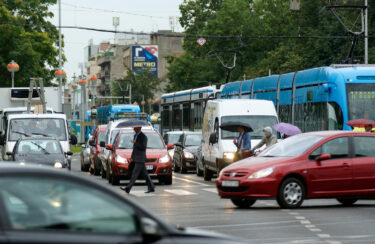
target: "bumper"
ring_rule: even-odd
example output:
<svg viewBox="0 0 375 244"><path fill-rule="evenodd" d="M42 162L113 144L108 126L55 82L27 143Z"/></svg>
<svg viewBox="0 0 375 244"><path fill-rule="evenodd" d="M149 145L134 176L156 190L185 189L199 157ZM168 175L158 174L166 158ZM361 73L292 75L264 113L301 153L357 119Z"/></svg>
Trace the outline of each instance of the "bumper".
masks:
<svg viewBox="0 0 375 244"><path fill-rule="evenodd" d="M277 180L272 178L268 179L269 178L252 180L245 179L227 178L224 177L217 180L216 184L218 191L219 196L222 198L238 198L242 197L255 198L275 198L277 195L278 187L279 185ZM238 187L232 187L222 186L223 180L239 181Z"/></svg>
<svg viewBox="0 0 375 244"><path fill-rule="evenodd" d="M197 159L186 159L186 158L182 160L182 164L183 164L185 168L191 169L195 169L196 167Z"/></svg>
<svg viewBox="0 0 375 244"><path fill-rule="evenodd" d="M172 167L170 163L164 163L166 164L161 163L157 163L147 164L146 162L146 167L151 165L153 169L147 169L149 176L152 178L164 175L168 175L172 174ZM130 179L129 164L115 164L114 169L115 173L121 178L119 179Z"/></svg>

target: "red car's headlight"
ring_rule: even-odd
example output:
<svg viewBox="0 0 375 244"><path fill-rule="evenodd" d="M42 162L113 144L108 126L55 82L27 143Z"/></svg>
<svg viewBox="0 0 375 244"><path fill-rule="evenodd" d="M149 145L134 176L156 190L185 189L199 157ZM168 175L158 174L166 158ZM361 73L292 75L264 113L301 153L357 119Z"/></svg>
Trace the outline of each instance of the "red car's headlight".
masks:
<svg viewBox="0 0 375 244"><path fill-rule="evenodd" d="M159 163L168 163L170 160L170 158L168 154L166 154L166 155L160 158L159 159Z"/></svg>

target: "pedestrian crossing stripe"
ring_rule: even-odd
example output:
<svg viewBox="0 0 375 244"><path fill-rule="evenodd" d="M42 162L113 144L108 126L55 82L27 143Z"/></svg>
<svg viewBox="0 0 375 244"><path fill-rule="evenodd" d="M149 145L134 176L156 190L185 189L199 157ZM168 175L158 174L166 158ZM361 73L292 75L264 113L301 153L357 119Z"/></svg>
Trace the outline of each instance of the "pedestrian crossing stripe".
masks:
<svg viewBox="0 0 375 244"><path fill-rule="evenodd" d="M174 194L175 195L182 196L191 195L195 195L197 194L189 191L178 189L166 189L163 191Z"/></svg>
<svg viewBox="0 0 375 244"><path fill-rule="evenodd" d="M132 195L138 197L143 197L154 196L161 197L170 196L170 194L176 195L179 196L186 196L197 195L198 193L193 192L185 190L177 189L165 189L162 191L158 192L157 188L156 191L157 192L149 193L145 193L145 190L131 190L130 195ZM202 188L204 189L199 189L201 190L217 194L217 189L215 188ZM121 192L123 192L122 189Z"/></svg>
<svg viewBox="0 0 375 244"><path fill-rule="evenodd" d="M214 193L218 193L216 188L206 188L202 189L202 190Z"/></svg>

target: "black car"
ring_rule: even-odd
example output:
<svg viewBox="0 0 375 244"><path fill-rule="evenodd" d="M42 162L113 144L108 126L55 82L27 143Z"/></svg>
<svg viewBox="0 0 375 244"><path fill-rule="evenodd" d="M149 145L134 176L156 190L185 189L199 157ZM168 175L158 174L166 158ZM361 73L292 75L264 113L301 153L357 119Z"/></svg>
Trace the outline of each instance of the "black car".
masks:
<svg viewBox="0 0 375 244"><path fill-rule="evenodd" d="M0 165L0 194L1 198L0 211L0 239L4 243L133 243L208 243L245 243L227 236L202 230L184 229L177 229L165 223L157 218L124 195L119 193L114 190L87 177L82 177L71 173L40 166L27 165L21 166L17 164L4 163Z"/></svg>
<svg viewBox="0 0 375 244"><path fill-rule="evenodd" d="M72 152L64 153L60 143L57 139L49 137L22 137L16 141L13 152L7 152L7 155L12 157L13 161L16 161L20 163L25 163L40 164L50 166L57 168L66 168L70 169L70 164L67 157L68 155L72 155Z"/></svg>
<svg viewBox="0 0 375 244"><path fill-rule="evenodd" d="M198 149L201 144L202 136L202 132L193 132L185 131L182 135L177 143L175 143L175 148L173 157L174 169L175 172L185 173L187 170L191 169L195 170L198 157L197 158L198 153Z"/></svg>

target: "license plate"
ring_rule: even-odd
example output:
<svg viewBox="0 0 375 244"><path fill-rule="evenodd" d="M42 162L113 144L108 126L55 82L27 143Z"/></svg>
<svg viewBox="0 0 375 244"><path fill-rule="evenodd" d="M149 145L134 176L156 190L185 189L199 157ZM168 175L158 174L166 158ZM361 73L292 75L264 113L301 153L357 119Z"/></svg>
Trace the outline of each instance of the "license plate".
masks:
<svg viewBox="0 0 375 244"><path fill-rule="evenodd" d="M146 165L146 169L149 170L153 170L153 165Z"/></svg>
<svg viewBox="0 0 375 244"><path fill-rule="evenodd" d="M222 182L222 186L227 187L238 187L239 185L239 181L223 180Z"/></svg>

